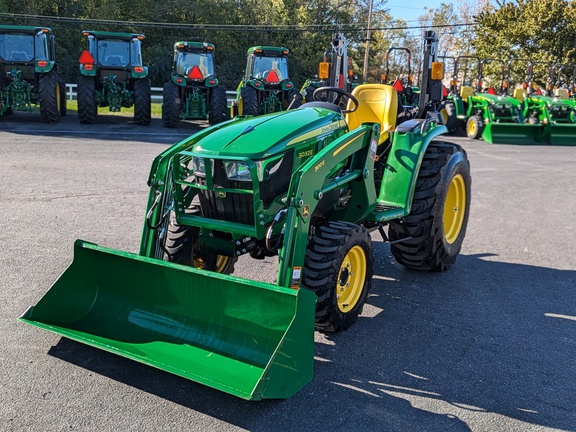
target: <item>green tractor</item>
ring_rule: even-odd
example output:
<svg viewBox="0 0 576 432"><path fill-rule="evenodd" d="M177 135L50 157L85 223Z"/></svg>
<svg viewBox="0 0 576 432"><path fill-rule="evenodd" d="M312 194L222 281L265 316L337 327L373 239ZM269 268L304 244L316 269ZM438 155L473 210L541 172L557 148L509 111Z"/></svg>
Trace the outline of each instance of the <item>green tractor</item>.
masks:
<svg viewBox="0 0 576 432"><path fill-rule="evenodd" d="M348 41L342 33L334 33L332 37L330 48L325 51L323 61L319 63L318 74L315 79L307 79L300 91L304 102L310 102L314 101L314 92L321 87L337 87L345 90L351 92L357 83L354 82L354 74L350 67L350 61L348 55ZM334 93L327 92L317 95L316 100L328 101L329 97L337 97Z"/></svg>
<svg viewBox="0 0 576 432"><path fill-rule="evenodd" d="M548 76L545 93L536 85L535 74L535 65L533 61L528 61L527 76L523 87L526 91L515 89L515 97L518 92L518 98L524 101L526 108L537 114L539 120L545 125L545 141L554 145L576 145L576 101L570 99L570 93L566 82L562 80L562 70L569 67L569 65L548 65Z"/></svg>
<svg viewBox="0 0 576 432"><path fill-rule="evenodd" d="M60 79L56 69L55 54L55 38L50 28L44 27L0 25L0 116L18 111L32 112L38 105L43 122L59 122L61 117L66 114L66 108L65 85Z"/></svg>
<svg viewBox="0 0 576 432"><path fill-rule="evenodd" d="M529 118L526 114L522 102L515 98L506 95L507 90L505 86L506 64L502 59L483 59L477 61L477 76L472 85L460 85L460 89L456 88L458 81L458 65L462 60L471 61L470 56L457 58L455 63L454 86L448 100L454 104L454 116L466 122L466 128L467 136L472 139L477 139L481 138L488 143L531 144L545 143L545 133L543 124L539 123L537 117ZM497 72L498 79L486 87L484 80L484 74L488 65Z"/></svg>
<svg viewBox="0 0 576 432"><path fill-rule="evenodd" d="M314 329L329 332L344 331L356 322L371 288L374 270L371 231L379 232L398 262L407 268L430 272L446 271L453 265L462 246L469 216L471 192L470 167L464 149L441 139L446 130L436 109L441 99L442 76L434 61L438 40L433 32L426 32L425 63L432 67L423 71L420 116L399 123L397 91L390 85L361 84L351 93L335 87L317 89L316 94L328 91L338 94L334 102L311 101L296 109L255 117L237 117L204 130L163 151L152 163L148 184L150 192L139 254L117 251L79 240L75 244L75 260L47 294L21 317L23 321L67 337L170 372L248 400L291 397L312 379L314 366ZM276 284L230 276L240 255L259 259L278 256L278 271ZM340 98L348 99L345 109L341 109Z"/></svg>
<svg viewBox="0 0 576 432"><path fill-rule="evenodd" d="M129 108L134 106L134 123L141 125L149 125L151 121L151 83L148 77L148 68L143 65L142 58L141 45L144 35L140 34L93 31L84 31L83 35L87 38L88 49L83 51L79 59L80 75L78 79L77 99L78 103L78 115L81 123L90 124L97 123L98 107L108 107L110 112L119 112L123 108Z"/></svg>
<svg viewBox="0 0 576 432"><path fill-rule="evenodd" d="M289 78L288 65L288 59L289 49L281 47L256 46L248 49L247 56L247 64L244 77L237 88L237 99L232 111L232 117L237 114L254 116L272 113L299 107L302 102L302 97Z"/></svg>
<svg viewBox="0 0 576 432"><path fill-rule="evenodd" d="M211 125L219 123L228 119L228 112L226 91L224 87L220 85L214 71L214 45L208 43L183 41L174 43L174 62L171 80L164 85L163 93L162 116L164 127L176 127L180 119L193 119L208 120Z"/></svg>

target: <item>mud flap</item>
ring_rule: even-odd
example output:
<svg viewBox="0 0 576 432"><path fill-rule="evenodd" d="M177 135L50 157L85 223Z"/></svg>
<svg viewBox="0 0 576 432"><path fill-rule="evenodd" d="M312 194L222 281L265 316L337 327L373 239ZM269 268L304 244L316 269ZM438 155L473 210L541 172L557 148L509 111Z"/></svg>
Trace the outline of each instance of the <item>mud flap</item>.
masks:
<svg viewBox="0 0 576 432"><path fill-rule="evenodd" d="M20 320L72 339L149 365L248 400L290 397L313 378L315 293L304 289L295 290L278 286L200 270L124 252L116 251L78 240L74 245L74 261L38 303L26 311Z"/></svg>
<svg viewBox="0 0 576 432"><path fill-rule="evenodd" d="M487 142L494 144L516 144L533 145L546 144L544 124L537 124L501 123L487 123L482 134L482 139Z"/></svg>

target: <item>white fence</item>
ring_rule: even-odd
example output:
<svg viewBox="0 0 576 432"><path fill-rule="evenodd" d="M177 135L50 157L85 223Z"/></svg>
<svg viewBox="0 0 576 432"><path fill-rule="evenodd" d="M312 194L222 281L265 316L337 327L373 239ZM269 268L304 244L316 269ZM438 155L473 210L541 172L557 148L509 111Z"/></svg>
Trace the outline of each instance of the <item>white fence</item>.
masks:
<svg viewBox="0 0 576 432"><path fill-rule="evenodd" d="M152 94L151 95L152 102L161 103L163 99L162 92L163 94L163 87L152 87L151 90ZM75 100L77 95L76 90L78 85L74 83L66 83L66 94L68 100ZM236 99L237 91L226 91L227 95L228 105L232 101Z"/></svg>

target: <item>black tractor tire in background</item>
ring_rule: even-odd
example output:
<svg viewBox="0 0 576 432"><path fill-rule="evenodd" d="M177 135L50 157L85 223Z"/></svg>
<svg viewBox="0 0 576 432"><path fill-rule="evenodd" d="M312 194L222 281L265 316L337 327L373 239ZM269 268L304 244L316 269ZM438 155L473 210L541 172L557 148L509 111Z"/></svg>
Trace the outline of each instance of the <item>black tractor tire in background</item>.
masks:
<svg viewBox="0 0 576 432"><path fill-rule="evenodd" d="M67 104L66 87L65 82L62 80L59 81L60 93L60 104L59 108L60 112L60 116L63 117L67 115Z"/></svg>
<svg viewBox="0 0 576 432"><path fill-rule="evenodd" d="M225 87L221 86L216 86L211 89L211 107L209 115L209 123L213 125L220 123L227 120L227 113L228 109L227 104L227 97Z"/></svg>
<svg viewBox="0 0 576 432"><path fill-rule="evenodd" d="M149 78L139 78L134 81L134 123L140 125L149 125L151 121L151 82Z"/></svg>
<svg viewBox="0 0 576 432"><path fill-rule="evenodd" d="M306 103L315 101L313 96L314 92L316 89L317 88L311 85L310 85L305 88L305 101Z"/></svg>
<svg viewBox="0 0 576 432"><path fill-rule="evenodd" d="M181 104L180 91L178 86L172 82L168 82L164 84L163 91L162 116L163 126L173 128L177 126L180 118Z"/></svg>
<svg viewBox="0 0 576 432"><path fill-rule="evenodd" d="M315 321L317 330L334 332L345 330L355 323L362 310L371 286L371 281L373 274L373 252L370 235L365 228L359 225L347 222L331 222L315 228L307 249L301 284L305 288L314 291L318 297Z"/></svg>
<svg viewBox="0 0 576 432"><path fill-rule="evenodd" d="M60 121L60 108L61 98L66 97L60 93L59 77L58 74L53 70L49 72L41 74L39 78L38 93L41 116L44 122L53 123Z"/></svg>
<svg viewBox="0 0 576 432"><path fill-rule="evenodd" d="M450 101L446 101L443 106L441 110L442 115L445 119L445 124L447 128L449 133L452 134L459 130L459 124L458 119L456 115L456 109L454 103Z"/></svg>
<svg viewBox="0 0 576 432"><path fill-rule="evenodd" d="M294 109L299 108L302 104L303 99L301 94L300 93L297 89L292 89L288 91L286 101L287 102L286 109Z"/></svg>
<svg viewBox="0 0 576 432"><path fill-rule="evenodd" d="M98 108L96 100L96 87L95 78L81 75L78 79L77 93L78 113L79 121L84 124L92 124L96 123L98 112Z"/></svg>
<svg viewBox="0 0 576 432"><path fill-rule="evenodd" d="M473 115L467 120L466 127L466 131L468 138L473 139L480 139L484 130L485 125L481 116L477 115Z"/></svg>
<svg viewBox="0 0 576 432"><path fill-rule="evenodd" d="M257 90L250 86L246 86L241 89L240 95L242 99L243 112L239 114L244 116L249 115L256 116L260 114L260 109L258 101L258 95Z"/></svg>
<svg viewBox="0 0 576 432"><path fill-rule="evenodd" d="M410 214L403 219L390 222L388 234L391 242L391 251L397 262L411 269L429 271L446 271L453 265L460 251L466 230L470 207L471 185L470 168L466 153L460 146L451 143L432 141L425 153L417 180Z"/></svg>

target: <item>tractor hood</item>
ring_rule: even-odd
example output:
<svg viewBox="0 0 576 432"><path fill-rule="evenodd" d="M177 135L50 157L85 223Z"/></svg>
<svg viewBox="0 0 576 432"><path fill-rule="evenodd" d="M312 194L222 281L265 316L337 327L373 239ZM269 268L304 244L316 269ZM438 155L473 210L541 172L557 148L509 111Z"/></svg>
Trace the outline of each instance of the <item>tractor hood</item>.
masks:
<svg viewBox="0 0 576 432"><path fill-rule="evenodd" d="M515 107L519 107L521 104L521 102L514 98L510 96L506 96L494 95L486 93L479 93L475 97L485 100L491 104L509 104Z"/></svg>
<svg viewBox="0 0 576 432"><path fill-rule="evenodd" d="M348 131L348 127L341 114L328 109L318 108L300 108L279 113L231 121L217 128L194 145L192 151L200 155L211 156L244 156L256 161L281 152L287 148L302 143L307 140L316 140L340 130L344 133Z"/></svg>
<svg viewBox="0 0 576 432"><path fill-rule="evenodd" d="M573 109L576 107L576 101L547 96L542 95L538 95L536 96L532 96L530 97L544 102L549 106L567 106Z"/></svg>

